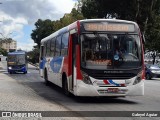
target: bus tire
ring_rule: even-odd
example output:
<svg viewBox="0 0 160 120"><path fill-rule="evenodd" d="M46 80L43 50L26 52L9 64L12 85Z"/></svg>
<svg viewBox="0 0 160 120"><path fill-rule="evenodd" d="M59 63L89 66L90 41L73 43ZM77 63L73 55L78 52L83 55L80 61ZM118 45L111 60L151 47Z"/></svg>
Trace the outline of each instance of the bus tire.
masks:
<svg viewBox="0 0 160 120"><path fill-rule="evenodd" d="M65 75L64 74L62 78L63 80L63 86L64 94L69 97L71 97L71 94L68 89L68 84L67 79Z"/></svg>
<svg viewBox="0 0 160 120"><path fill-rule="evenodd" d="M49 86L48 76L47 73L46 69L44 75L45 85L48 86Z"/></svg>

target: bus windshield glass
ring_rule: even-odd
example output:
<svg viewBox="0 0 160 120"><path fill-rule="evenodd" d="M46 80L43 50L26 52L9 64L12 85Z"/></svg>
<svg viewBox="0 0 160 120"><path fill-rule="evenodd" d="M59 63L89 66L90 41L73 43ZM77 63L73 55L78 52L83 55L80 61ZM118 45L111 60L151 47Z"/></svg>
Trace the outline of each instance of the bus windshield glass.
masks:
<svg viewBox="0 0 160 120"><path fill-rule="evenodd" d="M127 33L121 34L107 34L101 33L95 32L97 33L89 33L81 34L81 65L83 68L90 69L98 69L102 70L107 69L127 69L140 67L140 66L142 62L140 38L139 37L137 34L131 34Z"/></svg>
<svg viewBox="0 0 160 120"><path fill-rule="evenodd" d="M8 58L8 64L13 65L24 65L25 63L25 55L23 54L19 54L17 55L9 55Z"/></svg>

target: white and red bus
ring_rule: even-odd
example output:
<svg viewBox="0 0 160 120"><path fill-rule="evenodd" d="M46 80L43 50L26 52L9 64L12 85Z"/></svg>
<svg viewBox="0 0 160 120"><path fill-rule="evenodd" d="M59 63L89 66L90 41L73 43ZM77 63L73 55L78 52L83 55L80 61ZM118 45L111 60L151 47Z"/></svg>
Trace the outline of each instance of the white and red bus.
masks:
<svg viewBox="0 0 160 120"><path fill-rule="evenodd" d="M143 38L141 34L140 30L138 26L135 22L122 20L108 19L88 19L86 20L80 20L73 23L59 30L45 38L41 40L40 57L40 72L41 76L45 79L45 83L48 84L51 82L63 88L66 94L68 95L72 94L76 96L127 96L144 95L144 85L145 73L144 68L143 43Z"/></svg>

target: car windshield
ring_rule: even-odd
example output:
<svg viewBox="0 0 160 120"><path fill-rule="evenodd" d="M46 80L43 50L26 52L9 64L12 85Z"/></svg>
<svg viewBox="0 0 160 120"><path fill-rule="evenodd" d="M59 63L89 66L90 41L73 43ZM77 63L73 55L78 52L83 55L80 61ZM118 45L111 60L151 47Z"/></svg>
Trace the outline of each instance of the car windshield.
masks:
<svg viewBox="0 0 160 120"><path fill-rule="evenodd" d="M128 34L108 34L93 33L89 34L82 34L81 37L81 64L83 68L92 69L124 69L135 68L140 67L142 59L141 56L141 49L140 40L138 35Z"/></svg>
<svg viewBox="0 0 160 120"><path fill-rule="evenodd" d="M149 67L152 69L160 69L158 65L153 65Z"/></svg>

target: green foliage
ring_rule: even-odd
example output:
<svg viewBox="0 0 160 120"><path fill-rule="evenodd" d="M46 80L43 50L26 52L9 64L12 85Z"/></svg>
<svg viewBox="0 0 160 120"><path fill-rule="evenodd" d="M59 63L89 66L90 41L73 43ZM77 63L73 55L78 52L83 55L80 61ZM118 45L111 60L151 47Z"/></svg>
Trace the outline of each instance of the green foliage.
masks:
<svg viewBox="0 0 160 120"><path fill-rule="evenodd" d="M47 19L48 20L44 20L38 19L39 20L35 23L35 27L36 27L33 31L32 29L31 37L34 41L34 42L38 44L38 47L40 47L40 42L41 40L49 35L55 31L54 26L52 21Z"/></svg>
<svg viewBox="0 0 160 120"><path fill-rule="evenodd" d="M7 51L5 49L1 48L0 49L0 55L7 56Z"/></svg>
<svg viewBox="0 0 160 120"><path fill-rule="evenodd" d="M81 5L82 3L81 10L81 11L85 18L114 18L128 20L134 21L138 23L142 32L145 33L146 41L146 48L150 50L155 50L160 52L160 0L81 0Z"/></svg>
<svg viewBox="0 0 160 120"><path fill-rule="evenodd" d="M35 24L35 28L36 29L32 30L31 37L34 41L36 44L37 42L39 49L40 47L40 41L44 38L48 36L54 32L62 28L63 27L68 25L72 23L77 20L83 19L83 15L75 8L73 8L70 14L66 14L61 18L59 19L61 20L53 21L46 19L48 20L44 20L38 19L38 20Z"/></svg>
<svg viewBox="0 0 160 120"><path fill-rule="evenodd" d="M28 61L34 63L32 64L39 63L39 48L36 48L31 51L27 52L27 56L29 56Z"/></svg>
<svg viewBox="0 0 160 120"><path fill-rule="evenodd" d="M76 21L77 20L79 20L84 19L83 15L77 10L75 9L77 8L73 8L70 14L66 14L61 18L59 19L61 20L53 21L55 30L57 31L57 30L61 29L61 28L66 26Z"/></svg>
<svg viewBox="0 0 160 120"><path fill-rule="evenodd" d="M14 40L11 38L0 38L0 54L3 54L5 57L7 54L7 50L3 49L2 47L2 43L10 43ZM11 49L10 50L11 52Z"/></svg>
<svg viewBox="0 0 160 120"><path fill-rule="evenodd" d="M153 17L156 18L151 22L153 23L149 23L147 26L146 33L147 34L146 37L147 40L146 47L148 50L153 50L151 51L155 50L160 52L160 16L155 16L157 17Z"/></svg>
<svg viewBox="0 0 160 120"><path fill-rule="evenodd" d="M11 38L0 38L0 45L2 45L2 43L10 43L14 40Z"/></svg>

